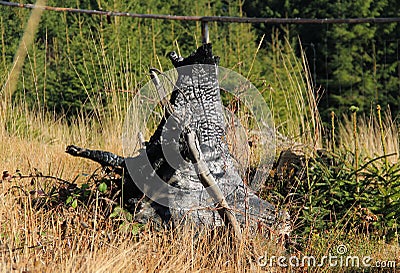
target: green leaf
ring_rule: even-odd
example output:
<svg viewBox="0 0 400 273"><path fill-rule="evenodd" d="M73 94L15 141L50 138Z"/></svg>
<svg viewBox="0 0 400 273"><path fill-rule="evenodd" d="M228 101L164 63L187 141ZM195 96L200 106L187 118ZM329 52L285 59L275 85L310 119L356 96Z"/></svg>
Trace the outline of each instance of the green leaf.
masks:
<svg viewBox="0 0 400 273"><path fill-rule="evenodd" d="M119 207L121 206L116 206L118 207L115 207L113 211L110 215L109 217L111 218L115 218L121 214L122 212L123 214L123 208Z"/></svg>
<svg viewBox="0 0 400 273"><path fill-rule="evenodd" d="M66 203L67 205L73 202L73 197L72 196L68 196L67 200L66 198Z"/></svg>
<svg viewBox="0 0 400 273"><path fill-rule="evenodd" d="M71 205L71 207L75 209L77 207L78 203L77 201L79 200L75 199L74 200Z"/></svg>
<svg viewBox="0 0 400 273"><path fill-rule="evenodd" d="M98 190L102 193L105 193L107 191L107 187L108 188L106 183L104 182L103 182L98 186Z"/></svg>
<svg viewBox="0 0 400 273"><path fill-rule="evenodd" d="M143 229L144 225L145 224L136 223L132 225L132 234L135 235L139 234L139 232Z"/></svg>

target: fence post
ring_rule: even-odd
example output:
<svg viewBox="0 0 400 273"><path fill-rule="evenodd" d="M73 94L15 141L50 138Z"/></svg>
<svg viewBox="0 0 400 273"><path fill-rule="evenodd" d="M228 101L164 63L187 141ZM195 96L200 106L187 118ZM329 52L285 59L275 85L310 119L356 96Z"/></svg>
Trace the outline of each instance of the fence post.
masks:
<svg viewBox="0 0 400 273"><path fill-rule="evenodd" d="M209 36L208 21L203 21L201 22L202 38L202 44L207 44L211 41L209 41Z"/></svg>

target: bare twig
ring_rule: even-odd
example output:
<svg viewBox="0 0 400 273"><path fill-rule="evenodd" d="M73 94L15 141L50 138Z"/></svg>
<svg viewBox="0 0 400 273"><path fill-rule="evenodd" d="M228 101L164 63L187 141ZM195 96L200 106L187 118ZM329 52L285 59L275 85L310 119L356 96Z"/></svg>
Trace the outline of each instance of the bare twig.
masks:
<svg viewBox="0 0 400 273"><path fill-rule="evenodd" d="M32 174L28 175L23 175L15 176L15 175L11 178L23 179L36 178L40 178L56 180L58 182L70 185L74 185L76 184L72 183L71 182L55 176L47 175L43 175Z"/></svg>
<svg viewBox="0 0 400 273"><path fill-rule="evenodd" d="M168 101L167 94L157 75L157 70L155 69L150 69L150 75L153 82L155 86L161 102L162 106L165 108L166 114L167 117L173 114L173 108L170 102Z"/></svg>

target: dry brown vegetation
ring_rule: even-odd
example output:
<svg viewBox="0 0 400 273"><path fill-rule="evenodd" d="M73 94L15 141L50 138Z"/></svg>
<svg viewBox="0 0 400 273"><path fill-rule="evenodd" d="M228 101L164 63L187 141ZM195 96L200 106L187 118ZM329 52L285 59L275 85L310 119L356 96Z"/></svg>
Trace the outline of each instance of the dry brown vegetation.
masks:
<svg viewBox="0 0 400 273"><path fill-rule="evenodd" d="M304 246L295 245L286 250L277 241L245 233L242 245L235 244L228 233L221 232L199 231L194 227L182 226L174 230L155 230L150 226L139 226L122 215L116 218L106 217L104 203L98 195L93 197L91 203L87 204L80 203L74 208L64 202L56 202L51 206L42 205L55 199L45 194L51 186L62 187L63 183L54 178L60 178L80 184L89 182L93 172L103 176L99 166L88 161L71 157L64 153L65 146L71 142L121 153L120 137L122 126L115 123L115 120L104 118L101 129L97 123L89 119L82 119L68 124L45 115L24 111L17 107L8 109L14 117L10 119L3 113L1 123L9 125L1 127L0 154L2 170L6 171L0 185L0 271L5 272L184 272L242 272L246 271L263 272L288 272L289 269L278 267L262 267L258 265L258 258L284 255L289 256L315 255L317 257L335 253L335 248L341 244L347 245L352 255L369 255L375 260L391 260L399 262L398 258L400 253L397 241L389 243L370 236L334 229L328 234L310 234ZM327 272L345 272L348 268L332 268L327 266L307 268L308 272L319 272L323 269ZM290 269L301 272L306 269L302 267Z"/></svg>
<svg viewBox="0 0 400 273"><path fill-rule="evenodd" d="M14 135L2 129L0 145L2 167L4 171L0 195L0 219L1 271L50 272L138 272L165 272L209 270L216 270L224 272L241 271L251 268L257 270L256 258L268 250L275 254L283 251L282 246L262 238L247 237L242 245L236 245L231 242L230 235L222 232L218 235L208 231L198 231L195 227L183 226L171 231L155 231L149 226L142 227L139 234L133 234L128 226L134 227L135 223L127 222L124 228L120 228L118 219L105 218L103 209L98 205L98 197L93 198L94 202L87 205L79 203L76 209L61 202L50 205L51 196L46 195L51 186L62 187L63 182L54 178L59 178L78 183L87 183L89 176L100 167L86 160L72 158L64 152L65 146L72 141L121 153L118 138L120 131L110 129L107 134L99 134L97 139L87 133L86 128L96 129L93 125L80 123L69 125L42 117L24 111L30 128L37 132L37 136L24 136L17 131L18 124L14 124ZM13 109L16 117L24 112ZM104 126L115 128L112 123ZM50 204L44 207L40 202Z"/></svg>

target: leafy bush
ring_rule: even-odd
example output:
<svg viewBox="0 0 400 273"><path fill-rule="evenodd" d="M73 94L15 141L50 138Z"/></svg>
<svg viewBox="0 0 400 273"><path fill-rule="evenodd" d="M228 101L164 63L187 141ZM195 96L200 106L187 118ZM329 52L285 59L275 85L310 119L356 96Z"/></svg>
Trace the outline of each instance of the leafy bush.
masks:
<svg viewBox="0 0 400 273"><path fill-rule="evenodd" d="M286 204L296 218L294 231L299 236L301 241L314 234L321 234L327 231L341 229L375 235L380 237L385 236L390 239L397 235L397 220L400 216L400 163L391 163L386 167L386 156L381 156L371 159L365 158L357 170L352 162L355 154L351 152L340 153L324 156L320 156L307 162L303 169L305 176L297 175L290 186L275 188L270 195L276 195L276 189L281 202ZM281 185L288 181L280 181ZM284 188L286 192L282 194Z"/></svg>

